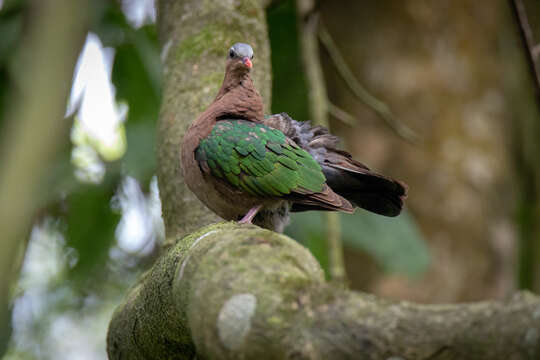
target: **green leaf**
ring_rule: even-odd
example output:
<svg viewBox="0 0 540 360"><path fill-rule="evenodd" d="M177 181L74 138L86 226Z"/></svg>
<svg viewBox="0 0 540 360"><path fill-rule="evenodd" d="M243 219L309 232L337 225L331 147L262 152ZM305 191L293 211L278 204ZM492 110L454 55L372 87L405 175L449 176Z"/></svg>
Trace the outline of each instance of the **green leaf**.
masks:
<svg viewBox="0 0 540 360"><path fill-rule="evenodd" d="M13 96L14 89L12 77L10 73L10 67L13 63L14 59L20 51L19 44L21 43L24 5L19 1L6 1L3 6L0 12L0 132L4 130L4 120L8 106L10 103L10 96Z"/></svg>
<svg viewBox="0 0 540 360"><path fill-rule="evenodd" d="M405 210L400 216L393 218L386 217L359 210L354 214L350 215L340 213L340 219L342 227L342 240L344 244L365 252L371 256L381 267L385 271L391 273L398 273L413 277L422 274L428 267L430 260L429 250L417 227L411 214ZM291 224L286 230L287 234L309 247L309 243L313 241L313 237L324 235L326 231L325 221L321 212L294 213L291 218Z"/></svg>
<svg viewBox="0 0 540 360"><path fill-rule="evenodd" d="M146 184L154 174L156 165L155 146L155 123L138 123L134 124L126 124L127 150L122 160L123 169L124 175L129 175L139 180L142 184Z"/></svg>
<svg viewBox="0 0 540 360"><path fill-rule="evenodd" d="M305 120L309 118L309 113L306 81L301 60L301 52L298 39L297 28L297 19L295 2L291 0L287 0L276 3L278 4L270 7L267 12L267 18L269 38L271 47L271 62L273 71L272 96L272 112L277 113L285 111L292 117L299 120Z"/></svg>
<svg viewBox="0 0 540 360"><path fill-rule="evenodd" d="M97 34L104 46L111 47L115 47L125 42L126 32L132 30L121 8L121 3L118 1L99 0L94 2L91 27L90 31Z"/></svg>
<svg viewBox="0 0 540 360"><path fill-rule="evenodd" d="M112 75L112 79L117 91L116 95L119 100L126 100L129 106L128 122L155 122L159 113L161 81L161 71L158 48L157 37L154 26L146 26L136 30L127 31L127 42L117 45Z"/></svg>
<svg viewBox="0 0 540 360"><path fill-rule="evenodd" d="M12 335L13 329L13 306L9 306L7 316L7 321L0 323L0 358L4 358L3 357L8 349L9 341Z"/></svg>
<svg viewBox="0 0 540 360"><path fill-rule="evenodd" d="M65 218L67 223L66 238L66 244L77 251L78 261L70 271L70 276L74 279L92 279L91 273L102 268L108 258L109 250L115 240L115 232L120 216L111 209L110 202L114 192L116 182L110 179L99 185L88 185L69 195L66 200L67 206Z"/></svg>
<svg viewBox="0 0 540 360"><path fill-rule="evenodd" d="M159 113L161 93L161 72L158 49L157 38L154 26L146 26L136 30L127 31L127 42L117 46L112 76L112 80L117 90L116 96L118 100L126 101L129 107L126 125L127 151L123 161L126 174L134 176L142 183L147 183L155 171L155 159L154 142L155 126Z"/></svg>
<svg viewBox="0 0 540 360"><path fill-rule="evenodd" d="M17 46L20 42L22 33L23 17L22 11L11 10L13 11L0 13L0 39L3 39L0 42L0 65L5 66L8 59L13 56L13 54Z"/></svg>

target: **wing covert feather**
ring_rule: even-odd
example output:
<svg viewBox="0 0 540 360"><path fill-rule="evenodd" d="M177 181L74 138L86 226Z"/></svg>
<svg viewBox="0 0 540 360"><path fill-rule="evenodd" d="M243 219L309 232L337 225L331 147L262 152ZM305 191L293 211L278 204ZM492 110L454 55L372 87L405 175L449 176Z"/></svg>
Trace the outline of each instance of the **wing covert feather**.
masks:
<svg viewBox="0 0 540 360"><path fill-rule="evenodd" d="M214 127L210 135L201 141L196 151L196 158L200 164L204 162L212 175L226 181L231 185L258 197L282 197L295 193L319 193L325 188L325 178L321 167L308 153L291 142L281 131L259 124L242 120L221 120Z"/></svg>

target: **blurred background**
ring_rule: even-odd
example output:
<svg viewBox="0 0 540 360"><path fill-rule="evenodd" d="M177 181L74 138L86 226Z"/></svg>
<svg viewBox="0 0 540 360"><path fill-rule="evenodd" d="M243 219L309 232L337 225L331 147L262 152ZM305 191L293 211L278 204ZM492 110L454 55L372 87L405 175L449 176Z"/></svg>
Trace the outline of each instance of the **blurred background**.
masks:
<svg viewBox="0 0 540 360"><path fill-rule="evenodd" d="M381 1L321 0L317 8L321 29L320 54L330 106L330 127L355 157L374 169L406 182L410 186L406 209L398 218L386 218L363 212L338 216L349 287L389 298L431 303L467 301L505 297L520 287L540 292L540 163L540 127L534 81L511 2L501 0ZM47 169L31 226L14 261L19 272L12 277L10 319L11 336L0 340L8 340L5 359L105 359L105 335L110 316L129 288L159 255L164 233L155 168L155 129L159 113L161 80L160 48L156 33L154 0L90 1L89 28L78 50L69 99L65 99L66 129L57 140L60 150ZM273 1L267 11L273 70L272 112L287 112L298 121L310 119L307 85L298 34L299 28L295 0ZM17 96L27 36L37 9L27 0L0 0L0 135L5 142L11 128L9 108ZM295 215L285 232L308 247L328 271L328 257L325 222L322 213L310 212ZM525 2L532 29L540 28L540 9L533 0ZM381 116L380 103L392 111L392 121ZM368 102L358 86L369 92ZM351 76L359 83L351 86Z"/></svg>

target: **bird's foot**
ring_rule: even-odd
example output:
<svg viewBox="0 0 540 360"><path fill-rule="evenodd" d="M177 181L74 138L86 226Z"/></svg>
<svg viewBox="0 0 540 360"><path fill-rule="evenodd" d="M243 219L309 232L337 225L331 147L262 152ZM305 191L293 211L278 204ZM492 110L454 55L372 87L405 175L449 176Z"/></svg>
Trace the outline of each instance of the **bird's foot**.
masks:
<svg viewBox="0 0 540 360"><path fill-rule="evenodd" d="M253 219L258 212L259 212L262 207L262 205L258 205L253 207L246 213L246 215L237 223L242 224L251 224Z"/></svg>

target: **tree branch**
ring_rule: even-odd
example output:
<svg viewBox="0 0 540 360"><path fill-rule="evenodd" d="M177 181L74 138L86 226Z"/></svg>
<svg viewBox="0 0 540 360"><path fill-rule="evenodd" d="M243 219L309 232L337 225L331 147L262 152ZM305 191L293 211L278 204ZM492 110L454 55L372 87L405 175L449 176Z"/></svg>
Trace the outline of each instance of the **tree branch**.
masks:
<svg viewBox="0 0 540 360"><path fill-rule="evenodd" d="M330 102L328 104L328 113L337 119L350 126L356 126L358 121L356 118L344 110L340 108L336 105Z"/></svg>
<svg viewBox="0 0 540 360"><path fill-rule="evenodd" d="M388 105L378 99L371 94L360 84L347 64L329 33L323 25L320 25L318 34L322 43L326 48L338 72L344 80L354 95L362 102L369 107L374 110L377 115L401 138L411 143L417 143L419 139L418 135L406 125L395 117Z"/></svg>
<svg viewBox="0 0 540 360"><path fill-rule="evenodd" d="M524 46L527 51L527 56L526 56L532 76L535 81L535 86L538 98L540 95L540 71L537 66L538 54L538 43L535 47L533 33L529 23L525 7L522 0L512 0L511 2L514 15L519 25L520 33Z"/></svg>
<svg viewBox="0 0 540 360"><path fill-rule="evenodd" d="M108 351L110 359L161 359L165 358L192 359L196 350L198 359L385 359L392 357L406 359L427 359L440 357L446 359L536 359L540 354L540 298L529 293L523 293L505 301L455 305L418 305L405 302L383 301L369 295L340 289L325 283L322 269L307 249L285 236L252 226L239 226L233 222L208 226L182 240L147 273L142 281L115 313L108 335Z"/></svg>

